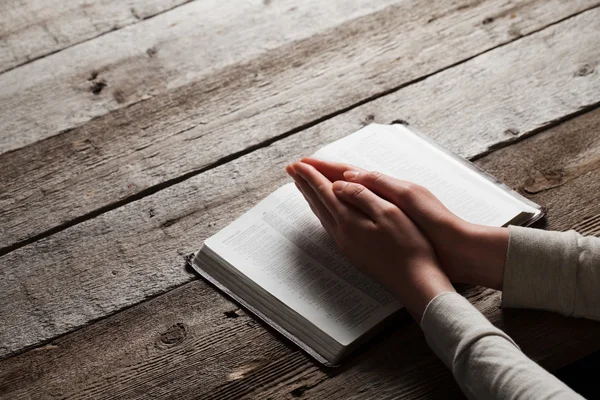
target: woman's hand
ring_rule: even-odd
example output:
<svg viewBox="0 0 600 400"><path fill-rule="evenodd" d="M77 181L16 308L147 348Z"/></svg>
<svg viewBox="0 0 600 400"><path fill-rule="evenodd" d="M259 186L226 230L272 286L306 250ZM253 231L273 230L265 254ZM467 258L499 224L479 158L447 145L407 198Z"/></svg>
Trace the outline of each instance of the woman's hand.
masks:
<svg viewBox="0 0 600 400"><path fill-rule="evenodd" d="M362 185L374 193L399 207L419 228L431 242L444 270L452 282L475 284L497 289L502 289L505 258L508 245L508 229L482 226L466 222L452 213L430 192L424 187L405 181L399 180L377 172L369 172L350 165L330 162L309 158L301 160L312 166L329 179L334 181L342 179Z"/></svg>
<svg viewBox="0 0 600 400"><path fill-rule="evenodd" d="M397 206L378 196L360 184L341 181L333 183L310 164L299 162L285 168L294 179L296 184L327 231L335 240L341 251L353 264L385 286L391 293L395 294L419 323L426 306L437 294L455 290L440 267L432 246L417 227Z"/></svg>

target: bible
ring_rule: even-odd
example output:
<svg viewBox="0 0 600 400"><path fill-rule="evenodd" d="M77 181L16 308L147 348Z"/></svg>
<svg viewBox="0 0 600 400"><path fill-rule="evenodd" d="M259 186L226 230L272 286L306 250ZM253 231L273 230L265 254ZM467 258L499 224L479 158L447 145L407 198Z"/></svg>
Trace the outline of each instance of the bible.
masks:
<svg viewBox="0 0 600 400"><path fill-rule="evenodd" d="M292 182L279 188L229 225L205 241L202 247L191 260L192 267L202 276L325 365L334 366L380 329L390 317L403 306L380 285L353 267L341 254ZM544 209L496 180L468 161L447 151L423 135L401 123L388 125L371 124L352 134L321 148L312 157L346 163L419 184L429 189L451 211L467 221L490 226L529 225L544 215Z"/></svg>

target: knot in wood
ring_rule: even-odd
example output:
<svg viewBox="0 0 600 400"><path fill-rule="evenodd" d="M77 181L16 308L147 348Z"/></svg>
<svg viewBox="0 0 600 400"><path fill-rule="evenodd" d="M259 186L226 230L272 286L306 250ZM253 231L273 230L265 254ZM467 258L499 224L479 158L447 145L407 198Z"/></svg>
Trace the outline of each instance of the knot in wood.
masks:
<svg viewBox="0 0 600 400"><path fill-rule="evenodd" d="M227 318L237 318L239 317L239 313L238 315L237 310L231 310L229 311L225 311L224 314Z"/></svg>
<svg viewBox="0 0 600 400"><path fill-rule="evenodd" d="M90 89L93 94L98 96L107 85L106 81L104 79L100 79L102 80L94 81L92 84Z"/></svg>
<svg viewBox="0 0 600 400"><path fill-rule="evenodd" d="M146 52L148 56L149 57L151 58L155 56L158 51L156 47L151 47L147 49Z"/></svg>
<svg viewBox="0 0 600 400"><path fill-rule="evenodd" d="M292 390L290 393L293 397L302 397L304 394L310 387L304 385Z"/></svg>
<svg viewBox="0 0 600 400"><path fill-rule="evenodd" d="M594 68L592 65L588 64L584 64L579 68L575 74L575 76L580 77L586 76L591 74L594 72Z"/></svg>
<svg viewBox="0 0 600 400"><path fill-rule="evenodd" d="M177 323L172 326L165 332L160 335L160 342L164 345L170 346L175 346L183 342L187 334L187 330L186 326L182 323Z"/></svg>

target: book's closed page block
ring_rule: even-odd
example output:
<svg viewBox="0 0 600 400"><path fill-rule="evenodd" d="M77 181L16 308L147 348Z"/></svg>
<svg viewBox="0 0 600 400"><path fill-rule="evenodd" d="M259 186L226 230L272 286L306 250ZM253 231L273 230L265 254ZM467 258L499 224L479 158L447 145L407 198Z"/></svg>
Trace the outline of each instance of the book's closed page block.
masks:
<svg viewBox="0 0 600 400"><path fill-rule="evenodd" d="M353 267L339 252L335 245L294 185L290 183L280 188L233 223L206 241L207 246L251 280L341 344L346 346L365 333L377 323L400 307L396 300L378 284Z"/></svg>
<svg viewBox="0 0 600 400"><path fill-rule="evenodd" d="M203 269L201 261L199 263L196 253L189 263L194 270L201 276L219 289L270 326L298 346L316 360L322 364L329 367L337 367L338 365L328 360L322 355L302 340L291 330L284 328L283 326L267 316L257 307L238 295L214 277L208 272Z"/></svg>

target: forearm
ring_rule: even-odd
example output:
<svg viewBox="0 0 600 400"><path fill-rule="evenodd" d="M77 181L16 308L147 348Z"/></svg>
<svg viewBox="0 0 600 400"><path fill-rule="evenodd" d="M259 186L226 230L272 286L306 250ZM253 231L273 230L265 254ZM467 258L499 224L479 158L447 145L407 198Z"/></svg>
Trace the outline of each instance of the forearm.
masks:
<svg viewBox="0 0 600 400"><path fill-rule="evenodd" d="M465 299L456 293L444 293L433 300L425 311L421 325L431 348L450 369L464 392L471 399L525 399L582 398L522 353L513 341L503 332L495 327Z"/></svg>

